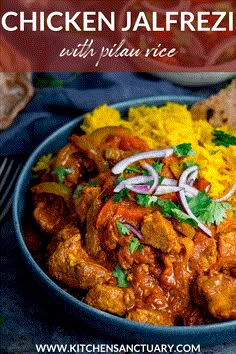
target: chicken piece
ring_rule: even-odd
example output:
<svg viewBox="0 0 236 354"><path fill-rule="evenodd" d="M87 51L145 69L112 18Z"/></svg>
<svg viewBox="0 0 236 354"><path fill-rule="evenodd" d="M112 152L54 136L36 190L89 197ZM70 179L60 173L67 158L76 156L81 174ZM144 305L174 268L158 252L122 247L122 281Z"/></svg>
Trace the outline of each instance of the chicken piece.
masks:
<svg viewBox="0 0 236 354"><path fill-rule="evenodd" d="M165 268L160 277L160 281L162 288L168 292L168 302L172 312L174 314L177 316L181 316L182 312L189 306L190 300L190 286L192 279L192 273L189 269L185 251L181 251L181 253L174 255L163 255L163 261Z"/></svg>
<svg viewBox="0 0 236 354"><path fill-rule="evenodd" d="M33 212L33 216L36 222L39 226L45 233L52 234L58 232L65 227L66 223L68 223L68 218L67 220L68 212L65 206L64 202L60 198L52 200L48 198L48 201L45 197L45 200L36 202L36 206Z"/></svg>
<svg viewBox="0 0 236 354"><path fill-rule="evenodd" d="M236 218L233 213L232 210L228 210L227 213L227 218L223 219L223 220L217 227L217 231L216 229L217 234L220 233L225 233L231 231L236 231Z"/></svg>
<svg viewBox="0 0 236 354"><path fill-rule="evenodd" d="M143 237L142 243L150 245L157 249L160 249L162 252L167 253L173 252L174 253L179 253L181 249L180 244L178 240L178 234L174 229L172 223L168 220L158 211L144 217L144 222L141 229L144 239Z"/></svg>
<svg viewBox="0 0 236 354"><path fill-rule="evenodd" d="M170 314L166 311L151 310L143 309L130 310L126 318L130 320L131 320L139 322L151 324L155 325L170 326L174 325L174 323L173 319Z"/></svg>
<svg viewBox="0 0 236 354"><path fill-rule="evenodd" d="M49 275L53 277L62 283L70 287L75 288L87 289L91 288L97 284L101 284L108 281L112 277L112 273L102 266L98 264L90 258L81 245L80 236L77 235L64 242L59 245L54 253L50 257L48 261L48 271Z"/></svg>
<svg viewBox="0 0 236 354"><path fill-rule="evenodd" d="M228 275L221 273L215 273L211 276L201 275L197 278L197 297L200 296L203 305L208 307L209 312L215 317L220 320L236 320L236 279ZM198 301L198 299L194 299Z"/></svg>
<svg viewBox="0 0 236 354"><path fill-rule="evenodd" d="M109 252L110 251L115 250L118 244L119 236L120 236L117 230L117 228L113 219L108 225L106 229L102 234L101 242L103 249L104 249Z"/></svg>
<svg viewBox="0 0 236 354"><path fill-rule="evenodd" d="M54 235L53 236L50 242L47 247L48 255L51 255L56 249L59 244L67 240L68 240L74 236L78 236L80 240L81 237L80 230L75 226L71 224L69 224L64 227L64 228Z"/></svg>
<svg viewBox="0 0 236 354"><path fill-rule="evenodd" d="M215 95L213 95L205 100L197 102L191 107L190 111L194 120L197 120L201 119L209 121L213 127L219 127L225 124L227 124L230 128L235 129L236 127L236 122L235 118L236 114L236 80L233 80L231 84L226 88L221 90Z"/></svg>
<svg viewBox="0 0 236 354"><path fill-rule="evenodd" d="M78 217L80 222L83 223L85 222L87 215L87 214L92 203L96 197L100 194L102 188L98 187L85 186L81 191L81 192L77 199L76 197L74 200L75 207L76 213Z"/></svg>
<svg viewBox="0 0 236 354"><path fill-rule="evenodd" d="M119 288L114 286L102 284L99 284L94 287L90 289L86 296L84 301L88 304L103 311L106 311L119 316L123 316L127 311L129 309L133 307L135 299L133 291L131 288Z"/></svg>
<svg viewBox="0 0 236 354"><path fill-rule="evenodd" d="M160 266L158 262L157 255L158 257L158 251L154 249L154 248L150 246L142 245L139 246L140 248L132 252L130 251L130 247L132 240L135 237L131 235L125 236L126 237L119 236L119 243L120 247L117 254L118 256L118 262L121 266L122 268L126 270L130 269L133 265L134 264L140 264L140 263L152 265L156 271L160 274Z"/></svg>
<svg viewBox="0 0 236 354"><path fill-rule="evenodd" d="M236 278L236 258L235 254L231 256L221 257L219 257L219 258L213 269L223 273L231 276L234 278Z"/></svg>
<svg viewBox="0 0 236 354"><path fill-rule="evenodd" d="M196 231L194 227L186 223L178 221L178 220L173 218L171 222L175 230L185 236L191 239L193 239L196 233Z"/></svg>
<svg viewBox="0 0 236 354"><path fill-rule="evenodd" d="M231 232L221 233L219 236L219 241L218 239L219 247L219 254L220 252L221 257L226 257L235 256L236 259L236 230Z"/></svg>
<svg viewBox="0 0 236 354"><path fill-rule="evenodd" d="M197 273L201 273L206 271L216 262L217 256L216 242L214 238L210 238L204 234L198 231L194 239L194 248L193 255L190 259L190 261L191 269L196 271Z"/></svg>
<svg viewBox="0 0 236 354"><path fill-rule="evenodd" d="M147 264L140 264L132 268L132 273L128 275L128 281L131 277L131 283L135 293L136 297L136 306L142 308L150 309L161 310L168 308L168 303L166 295L164 291L160 286L158 280L152 272L152 267Z"/></svg>
<svg viewBox="0 0 236 354"><path fill-rule="evenodd" d="M76 275L77 273L78 284L79 282L79 288L87 290L93 288L95 285L100 284L107 283L112 277L113 279L112 273L109 271L104 267L95 262L91 261L86 261L80 263L76 265L75 270Z"/></svg>

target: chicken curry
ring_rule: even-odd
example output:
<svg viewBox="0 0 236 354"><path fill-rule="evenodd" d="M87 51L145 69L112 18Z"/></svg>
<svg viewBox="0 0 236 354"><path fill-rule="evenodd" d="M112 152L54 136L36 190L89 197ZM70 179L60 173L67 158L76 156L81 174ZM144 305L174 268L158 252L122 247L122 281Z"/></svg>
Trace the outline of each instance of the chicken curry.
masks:
<svg viewBox="0 0 236 354"><path fill-rule="evenodd" d="M33 169L37 176L31 191L33 209L32 218L36 232L25 231L26 243L50 277L64 289L90 306L130 320L157 325L182 325L186 326L208 324L223 321L236 320L236 220L234 208L229 199L235 191L235 185L223 198L213 199L210 195L211 181L205 180L201 175L201 167L184 161L184 157L193 153L190 144L185 143L166 149L151 151L145 142L132 134L131 130L120 127L106 127L99 129L88 135L70 135L68 143L53 156L50 154L42 157Z"/></svg>

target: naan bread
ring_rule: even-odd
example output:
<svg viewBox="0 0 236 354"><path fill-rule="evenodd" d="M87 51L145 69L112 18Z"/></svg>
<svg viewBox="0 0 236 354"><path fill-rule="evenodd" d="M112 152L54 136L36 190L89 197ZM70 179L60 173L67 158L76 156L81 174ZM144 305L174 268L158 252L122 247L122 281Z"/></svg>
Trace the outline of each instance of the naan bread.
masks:
<svg viewBox="0 0 236 354"><path fill-rule="evenodd" d="M205 100L198 102L191 107L191 112L193 119L197 120L202 119L206 120L213 125L211 126L218 127L227 124L231 129L236 129L236 78L227 88L220 90L218 94L212 96Z"/></svg>
<svg viewBox="0 0 236 354"><path fill-rule="evenodd" d="M21 56L6 40L3 36L0 36L0 50L1 54L0 61L0 130L7 129L5 128L9 127L17 115L26 105L32 97L34 92L33 86L31 82L30 64L29 64L28 60ZM11 72L13 67L15 72Z"/></svg>

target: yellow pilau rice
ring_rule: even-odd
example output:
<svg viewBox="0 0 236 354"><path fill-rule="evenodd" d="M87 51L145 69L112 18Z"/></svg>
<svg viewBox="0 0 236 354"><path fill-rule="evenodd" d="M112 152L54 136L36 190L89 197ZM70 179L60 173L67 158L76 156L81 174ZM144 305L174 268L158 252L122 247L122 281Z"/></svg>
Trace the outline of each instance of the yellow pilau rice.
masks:
<svg viewBox="0 0 236 354"><path fill-rule="evenodd" d="M223 146L216 146L212 141L213 137L212 132L215 129L206 121L201 120L197 121L192 120L191 114L185 105L168 102L165 106L159 107L154 106L150 107L146 106L133 107L129 109L127 117L123 119L119 111L104 104L96 109L91 113L86 114L81 128L88 134L101 127L108 126L122 126L131 129L132 132L147 142L151 149L170 147L183 143L191 143L193 149L198 153L188 158L195 161L199 166L201 175L207 179L212 184L211 193L212 197L217 197L221 196L229 190L236 181L236 146L230 146L227 148ZM226 126L217 128L236 136L236 130L231 130ZM236 196L230 199L235 204L236 202Z"/></svg>

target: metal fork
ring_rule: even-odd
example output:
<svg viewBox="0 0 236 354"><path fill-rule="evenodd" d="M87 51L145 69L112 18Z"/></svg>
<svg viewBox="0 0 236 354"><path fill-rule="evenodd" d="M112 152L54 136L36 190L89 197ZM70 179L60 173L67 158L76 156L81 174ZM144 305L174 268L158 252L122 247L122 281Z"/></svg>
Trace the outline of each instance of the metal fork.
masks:
<svg viewBox="0 0 236 354"><path fill-rule="evenodd" d="M7 157L0 157L0 223L6 215L10 209L12 202L13 193L16 181L20 171L22 165L22 161L19 161L13 158Z"/></svg>

